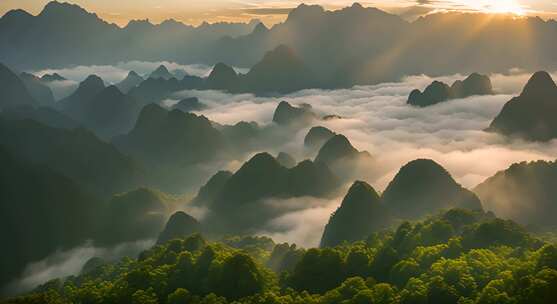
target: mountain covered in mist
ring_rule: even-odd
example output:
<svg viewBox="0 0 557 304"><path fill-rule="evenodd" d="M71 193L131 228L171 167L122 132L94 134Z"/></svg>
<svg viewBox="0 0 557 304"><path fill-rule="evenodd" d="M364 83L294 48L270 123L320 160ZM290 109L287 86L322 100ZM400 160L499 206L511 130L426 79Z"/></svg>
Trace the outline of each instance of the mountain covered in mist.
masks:
<svg viewBox="0 0 557 304"><path fill-rule="evenodd" d="M442 209L459 208L463 208L471 210L482 210L482 203L475 194L459 185L444 168L432 160L424 159L418 159L407 164L401 168L395 177L389 184L382 195L383 203L388 206L395 216L406 219L418 218L435 212Z"/></svg>
<svg viewBox="0 0 557 304"><path fill-rule="evenodd" d="M207 220L213 229L243 233L262 228L266 221L286 211L274 207L267 202L276 199L285 199L308 196L313 197L326 197L332 194L340 185L338 179L324 164L307 161L301 162L291 169L284 167L273 157L267 153L260 153L254 156L232 175L220 173L209 181L202 189L196 200L202 205L207 206L210 212Z"/></svg>
<svg viewBox="0 0 557 304"><path fill-rule="evenodd" d="M71 64L110 64L132 59L141 60L153 60L160 59L183 62L180 57L185 56L192 62L203 63L206 51L216 40L226 36L233 37L250 33L258 23L254 21L250 24L230 23L203 24L197 27L189 26L170 19L156 26L147 20L132 20L124 28L101 20L96 14L88 12L77 5L52 1L46 5L38 15L34 16L22 10L11 10L0 19L0 53L3 60L18 68L32 68L61 66Z"/></svg>
<svg viewBox="0 0 557 304"><path fill-rule="evenodd" d="M132 130L125 134L114 139L115 145L120 149L145 163L152 164L158 163L166 167L184 166L214 159L224 151L224 140L222 134L212 126L210 121L205 117L176 110L169 111L156 104L149 104L142 109Z"/></svg>
<svg viewBox="0 0 557 304"><path fill-rule="evenodd" d="M377 232L384 228L388 227L391 221L388 210L382 202L378 193L368 184L357 180L350 188L343 200L339 208L334 212L325 228L321 241L320 247L333 247L345 242L350 242L363 240L370 236L373 232Z"/></svg>
<svg viewBox="0 0 557 304"><path fill-rule="evenodd" d="M82 128L74 129L61 129L47 126L32 120L0 120L0 144L9 153L23 157L37 164L47 166L61 174L71 178L89 191L104 196L130 190L142 183L144 178L141 166L120 152L112 145L101 140L90 131Z"/></svg>
<svg viewBox="0 0 557 304"><path fill-rule="evenodd" d="M23 81L13 72L7 67L0 63L0 81L2 84L3 88L0 92L0 109L8 108L13 107L31 105L37 105L37 101L31 95L27 89Z"/></svg>
<svg viewBox="0 0 557 304"><path fill-rule="evenodd" d="M500 216L514 220L522 224L527 225L535 229L548 230L555 228L556 224L554 220L557 210L557 202L556 198L557 186L557 166L556 162L536 161L534 162L526 162L514 164L504 171L499 172L476 187L474 191L481 199L486 209L494 212Z"/></svg>
<svg viewBox="0 0 557 304"><path fill-rule="evenodd" d="M412 22L374 8L365 8L358 4L335 11L327 11L319 6L303 4L291 11L284 22L267 29L255 22L250 24L218 24L193 27L169 20L157 26L145 21L132 21L124 29L108 23L74 5L50 2L37 17L20 10L9 12L0 19L0 52L6 63L19 68L41 68L47 61L50 66L105 64L133 60L159 61L168 60L183 63L203 63L211 65L221 62L231 65L256 68L245 78L249 85L267 90L271 84L274 91L290 90L309 87L340 87L397 80L403 76L419 74L438 75L479 72L483 73L504 72L512 68L532 70L557 68L553 50L557 45L557 22L538 18L514 18L509 16L465 13L433 13ZM268 64L256 64L266 56ZM271 81L270 75L279 80L280 85ZM473 30L469 24L482 24ZM280 60L273 60L273 55L280 55ZM64 24L77 24L68 29Z"/></svg>
<svg viewBox="0 0 557 304"><path fill-rule="evenodd" d="M419 107L425 107L453 99L464 98L476 95L489 95L494 94L491 82L488 76L473 73L463 81L459 80L455 81L451 86L439 81L435 81L431 84L422 92L418 89L412 91L409 96L407 103Z"/></svg>
<svg viewBox="0 0 557 304"><path fill-rule="evenodd" d="M530 79L519 96L512 99L506 104L498 115L491 124L488 130L506 135L518 137L536 141L548 141L557 138L557 121L554 116L557 111L557 86L550 75L546 72L536 72Z"/></svg>
<svg viewBox="0 0 557 304"><path fill-rule="evenodd" d="M3 286L20 275L26 265L31 262L41 260L56 250L67 249L77 246L87 239L91 238L94 232L92 228L96 218L95 208L99 207L99 200L94 196L80 188L76 183L69 178L43 164L37 164L22 157L22 153L15 151L11 154L1 145L0 150L0 163L2 168L0 175L0 226L1 232L0 241L5 244L10 244L10 248L2 251L0 258L0 263L2 270L0 274L0 286Z"/></svg>

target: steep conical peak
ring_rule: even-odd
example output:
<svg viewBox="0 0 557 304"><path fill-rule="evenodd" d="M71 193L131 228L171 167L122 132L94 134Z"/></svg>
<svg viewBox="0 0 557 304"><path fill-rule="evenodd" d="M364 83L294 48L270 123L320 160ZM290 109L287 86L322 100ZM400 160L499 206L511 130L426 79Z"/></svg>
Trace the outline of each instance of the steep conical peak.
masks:
<svg viewBox="0 0 557 304"><path fill-rule="evenodd" d="M190 236L191 234L199 232L200 228L200 223L193 217L181 211L178 211L171 216L166 225L164 229L160 234L157 243L161 244L170 240L178 238L184 238Z"/></svg>
<svg viewBox="0 0 557 304"><path fill-rule="evenodd" d="M356 181L350 188L341 205L342 208L350 208L354 205L365 203L379 203L380 197L373 187L367 183L362 181Z"/></svg>
<svg viewBox="0 0 557 304"><path fill-rule="evenodd" d="M142 77L139 74L132 70L132 71L129 72L127 76L127 78L133 78Z"/></svg>
<svg viewBox="0 0 557 304"><path fill-rule="evenodd" d="M329 129L321 126L311 127L304 139L304 146L311 148L322 148L323 144L332 138L336 134Z"/></svg>
<svg viewBox="0 0 557 304"><path fill-rule="evenodd" d="M169 73L169 72L168 68L164 65L160 65L157 69L152 72L155 73Z"/></svg>
<svg viewBox="0 0 557 304"><path fill-rule="evenodd" d="M85 80L80 83L79 87L82 88L104 88L105 86L104 81L99 77L95 75L89 75Z"/></svg>
<svg viewBox="0 0 557 304"><path fill-rule="evenodd" d="M315 160L317 162L323 162L327 164L330 164L335 161L344 158L352 157L358 154L358 150L353 147L348 139L343 135L339 134L334 136L323 145L318 154Z"/></svg>
<svg viewBox="0 0 557 304"><path fill-rule="evenodd" d="M215 77L220 77L227 76L236 77L237 75L236 71L231 67L223 63L217 63L212 70L209 76L209 80L217 78Z"/></svg>
<svg viewBox="0 0 557 304"><path fill-rule="evenodd" d="M273 118L273 122L281 125L302 124L307 123L315 118L315 114L311 110L311 105L307 104L303 104L297 107L292 106L291 104L285 101L281 101L278 105L274 113Z"/></svg>
<svg viewBox="0 0 557 304"><path fill-rule="evenodd" d="M169 79L174 78L174 75L171 74L165 65L160 65L158 68L149 75L149 78L158 79L160 78L168 80Z"/></svg>
<svg viewBox="0 0 557 304"><path fill-rule="evenodd" d="M437 176L443 176L452 179L449 173L440 165L434 161L430 159L418 159L408 163L401 168L395 179L400 178L406 178L411 179L417 176L423 176L421 177L430 176L430 177Z"/></svg>
<svg viewBox="0 0 557 304"><path fill-rule="evenodd" d="M249 161L244 164L238 172L248 169L253 168L263 168L276 167L280 166L280 165L276 159L271 155L269 153L263 152L264 153L259 153L252 157Z"/></svg>
<svg viewBox="0 0 557 304"><path fill-rule="evenodd" d="M160 106L156 104L152 103L145 106L142 109L137 120L136 127L147 126L156 121L157 122L164 120L167 116L168 112Z"/></svg>
<svg viewBox="0 0 557 304"><path fill-rule="evenodd" d="M252 33L255 34L259 34L268 32L270 30L261 22L259 22L255 27Z"/></svg>
<svg viewBox="0 0 557 304"><path fill-rule="evenodd" d="M532 96L536 97L539 96L543 96L547 94L550 94L555 91L557 87L554 81L549 73L544 71L539 71L534 74L529 80L524 89L521 96Z"/></svg>

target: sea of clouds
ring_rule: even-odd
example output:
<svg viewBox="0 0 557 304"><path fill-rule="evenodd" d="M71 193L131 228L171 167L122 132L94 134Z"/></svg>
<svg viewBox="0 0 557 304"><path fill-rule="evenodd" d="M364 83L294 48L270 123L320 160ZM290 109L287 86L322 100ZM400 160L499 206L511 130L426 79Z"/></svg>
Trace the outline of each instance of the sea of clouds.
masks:
<svg viewBox="0 0 557 304"><path fill-rule="evenodd" d="M67 79L66 81L55 81L49 85L53 92L55 99L59 100L69 95L77 88L78 84L90 75L96 75L102 78L107 85L116 84L124 80L130 71L134 71L145 78L152 72L162 65L166 66L171 73L176 70L183 71L189 75L201 77L206 77L210 74L212 67L201 64L184 65L173 62L164 61L158 62L131 61L129 62L122 62L115 65L105 65L79 66L57 69L49 69L34 71L29 71L39 77L48 74L57 73ZM245 73L246 69L235 68L238 73Z"/></svg>
<svg viewBox="0 0 557 304"><path fill-rule="evenodd" d="M197 97L208 106L205 110L197 112L220 124L234 124L240 121L254 121L263 126L272 124L273 112L280 101L284 100L296 105L308 103L318 115L340 115L341 119L314 122L347 137L357 149L369 151L374 158L369 172L362 172L357 178L367 181L378 191L383 191L401 167L408 162L420 158L430 158L445 167L460 184L471 189L497 172L506 169L513 163L536 160L556 160L557 142L535 143L508 139L499 135L484 131L506 102L520 93L531 74L515 70L505 74L490 75L496 94L491 96L478 96L453 100L426 108L417 108L405 104L409 93L416 88L423 89L435 79L451 84L454 80L463 79L466 75L455 75L433 78L424 75L407 77L397 82L335 90L305 90L280 97L257 97L251 94L230 94L218 91L201 91L191 90L179 92L161 103L170 106L185 97ZM285 208L283 215L272 220L258 234L272 237L275 241L295 243L303 247L318 247L324 227L330 216L340 204L349 184L345 184L337 198L327 199L318 199L306 197L287 200L270 200L263 202L279 208ZM118 255L113 252L85 246L68 252L58 254L29 268L28 275L17 283L27 287L50 278L77 273L89 257L100 255L111 256ZM90 74L96 74L109 83L115 83L123 79L131 69L142 74L148 74L161 64L166 64L169 69L183 69L192 75L207 76L210 68L199 66L182 66L169 63L153 63L135 62L109 66L78 67L71 69L41 71L36 74L58 72L75 85ZM282 151L292 154L298 161L315 157L315 151L309 151L303 147L303 139L310 126L289 134L288 140L269 140L269 145L261 149L275 155ZM220 169L237 170L248 157L243 160L239 160L214 168L215 172ZM201 218L206 210L185 206L185 210ZM59 263L51 262L61 256L67 256ZM131 247L142 250L143 246Z"/></svg>
<svg viewBox="0 0 557 304"><path fill-rule="evenodd" d="M478 96L453 100L426 108L413 107L406 104L409 93L415 88L423 89L434 80L440 80L451 84L454 80L463 79L465 75L453 75L434 79L423 75L408 77L399 82L337 90L305 90L278 98L256 97L250 94L228 94L216 91L185 91L177 93L174 97L163 102L171 104L182 98L196 96L209 108L197 113L221 124L233 124L239 121L255 121L262 125L269 125L278 102L284 100L296 105L307 103L320 115L338 114L342 119L319 121L313 125L321 125L346 136L357 149L369 151L373 157L369 172L364 172L357 178L367 181L378 191L383 191L403 165L418 158L433 159L447 169L458 182L471 189L496 173L507 168L513 163L537 160L555 160L557 156L557 141L546 143L535 143L518 140L510 140L500 135L484 131L506 103L514 96L518 95L531 75L515 71L506 75L498 74L491 76L496 95L488 96ZM309 198L299 198L307 203L298 205L307 207L289 211L284 215L271 221L261 234L273 237L276 241L293 242L306 247L317 246L326 223L330 215L340 204L342 196L332 200L317 200ZM282 151L290 153L299 161L315 157L315 152L303 148L303 139L309 128L305 128L292 135L289 141L269 146L264 150L275 154Z"/></svg>

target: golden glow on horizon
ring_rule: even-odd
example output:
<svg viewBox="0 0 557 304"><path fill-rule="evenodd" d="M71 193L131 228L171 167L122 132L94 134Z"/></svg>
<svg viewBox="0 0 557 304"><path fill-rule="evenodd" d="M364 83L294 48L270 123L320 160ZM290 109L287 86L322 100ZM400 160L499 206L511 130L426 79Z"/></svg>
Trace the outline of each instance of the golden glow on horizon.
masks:
<svg viewBox="0 0 557 304"><path fill-rule="evenodd" d="M149 19L155 24L171 18L188 24L198 25L205 21L210 23L221 22L248 22L252 19L259 19L269 26L285 21L289 9L293 8L302 3L321 5L330 10L334 10L349 6L354 2L358 2L367 7L377 7L395 14L403 14L408 11L420 11L424 14L437 11L470 11L490 13L511 14L518 16L539 16L543 18L553 18L557 16L555 0L437 0L433 1L403 0L283 0L169 0L162 1L148 0L119 0L115 2L111 0L57 0L77 4L92 12L96 13L105 20L124 26L132 19ZM0 0L0 16L11 9L21 8L37 15L50 0ZM410 16L406 16L409 20L413 20Z"/></svg>
<svg viewBox="0 0 557 304"><path fill-rule="evenodd" d="M526 12L522 5L515 0L492 0L490 1L473 1L476 2L480 2L480 6L472 7L478 9L479 11L483 11L488 13L505 14L512 14L520 16L525 16Z"/></svg>

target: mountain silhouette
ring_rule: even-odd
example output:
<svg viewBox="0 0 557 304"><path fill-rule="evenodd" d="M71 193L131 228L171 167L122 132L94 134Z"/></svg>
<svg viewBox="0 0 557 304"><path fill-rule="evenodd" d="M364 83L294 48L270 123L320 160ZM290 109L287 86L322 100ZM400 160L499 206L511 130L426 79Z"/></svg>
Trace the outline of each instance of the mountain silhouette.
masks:
<svg viewBox="0 0 557 304"><path fill-rule="evenodd" d="M115 86L109 86L97 94L90 98L86 98L73 102L69 108L67 113L71 115L73 119L78 121L91 130L92 130L102 138L109 139L113 137L130 131L133 127L140 110L140 105L132 98L124 94Z"/></svg>
<svg viewBox="0 0 557 304"><path fill-rule="evenodd" d="M423 93L419 90L413 90L410 95L407 102L408 104L421 107L425 107L443 102L451 99L464 98L476 95L489 95L494 94L489 77L475 73L473 73L463 81L459 80L455 81L452 86L449 86L443 82L435 81L426 88Z"/></svg>
<svg viewBox="0 0 557 304"><path fill-rule="evenodd" d="M223 23L207 24L194 27L171 20L167 20L155 26L147 21L133 21L123 28L103 21L95 14L88 12L76 5L51 1L38 15L34 16L21 10L10 11L0 18L0 58L5 58L7 63L22 70L33 70L74 65L110 64L135 60L144 61L165 61L182 62L182 58L189 62L202 63L209 62L199 59L205 57L214 42L225 36L234 37L251 33L257 24L253 23Z"/></svg>
<svg viewBox="0 0 557 304"><path fill-rule="evenodd" d="M0 109L12 107L16 106L29 105L36 105L37 101L33 98L27 89L25 85L21 79L7 67L0 63L0 83L2 83L3 88L0 92Z"/></svg>
<svg viewBox="0 0 557 304"><path fill-rule="evenodd" d="M114 245L126 242L138 241L147 239L156 238L164 226L167 215L167 207L162 194L147 188L140 188L135 190L113 196L109 203L102 220L103 224L96 236L95 241L102 245Z"/></svg>
<svg viewBox="0 0 557 304"><path fill-rule="evenodd" d="M541 231L548 231L554 229L556 224L554 219L557 213L557 207L554 199L557 192L557 162L536 161L534 162L525 162L514 164L507 169L497 173L476 187L474 191L481 199L486 209L495 212L498 216L511 219L519 223Z"/></svg>
<svg viewBox="0 0 557 304"><path fill-rule="evenodd" d="M289 103L285 101L281 101L275 110L273 117L273 122L279 125L301 125L309 123L313 120L316 119L316 115L312 111L310 105L305 104L298 107L293 106Z"/></svg>
<svg viewBox="0 0 557 304"><path fill-rule="evenodd" d="M247 88L247 91L257 93L267 93L271 92L282 93L288 93L312 86L315 80L311 71L303 62L301 58L297 56L293 50L285 45L281 45L273 50L266 53L261 61L253 66L243 79L243 86Z"/></svg>
<svg viewBox="0 0 557 304"><path fill-rule="evenodd" d="M326 197L335 191L339 185L338 180L326 165L309 161L303 161L291 169L281 166L277 160L268 153L259 153L246 162L241 168L228 178L222 189L209 204L210 214L207 225L218 231L230 233L230 231L241 232L253 231L261 227L268 219L280 215L284 210L263 204L263 200L270 199L284 199L307 196L316 197Z"/></svg>
<svg viewBox="0 0 557 304"><path fill-rule="evenodd" d="M458 208L463 208L473 210L482 210L482 205L477 196L457 183L445 169L434 161L427 159L419 159L409 163L402 167L383 193L382 198L383 202L395 215L404 219L415 219L426 215L433 214L443 209Z"/></svg>
<svg viewBox="0 0 557 304"><path fill-rule="evenodd" d="M53 128L73 129L79 127L80 124L66 115L50 107L19 106L5 109L1 112L0 115L3 119L10 120L32 120Z"/></svg>
<svg viewBox="0 0 557 304"><path fill-rule="evenodd" d="M82 110L83 112L82 105L97 95L101 92L106 88L103 80L99 77L95 75L90 75L83 81L79 85L75 92L63 99L59 101L57 105L66 113L72 117L78 117L83 115Z"/></svg>
<svg viewBox="0 0 557 304"><path fill-rule="evenodd" d="M47 82L63 81L68 80L56 72L52 74L44 74L41 78L42 81Z"/></svg>
<svg viewBox="0 0 557 304"><path fill-rule="evenodd" d="M120 91L124 93L128 93L131 89L137 86L142 82L145 80L138 74L134 71L130 71L125 79L118 83L116 86Z"/></svg>
<svg viewBox="0 0 557 304"><path fill-rule="evenodd" d="M432 13L409 23L400 17L374 8L366 8L359 5L328 11L319 6L301 5L291 11L285 21L266 30L256 22L246 24L230 23L204 24L194 27L171 20L155 25L148 22L134 22L123 28L108 23L76 6L51 2L37 17L19 10L7 12L0 20L0 56L6 64L22 70L34 70L72 65L110 64L117 62L136 60L151 61L171 61L191 64L224 62L230 65L245 68L253 67L269 51L281 45L289 46L317 80L308 84L325 88L350 87L354 85L396 81L407 75L443 75L478 72L487 73L505 72L512 68L530 70L544 68L552 71L557 68L552 51L556 45L555 38L557 31L553 21L535 17L515 18L509 15L450 13ZM306 82L296 71L301 69L286 65L278 67L275 73L252 73L248 88L276 92L293 90ZM482 28L472 29L469 24L482 24ZM289 75L282 72L290 70ZM288 75L290 79L281 76Z"/></svg>
<svg viewBox="0 0 557 304"><path fill-rule="evenodd" d="M49 127L31 120L6 121L0 119L0 143L9 153L23 157L37 164L48 166L55 171L74 180L85 190L103 197L109 196L113 194L130 190L136 187L144 181L142 170L138 164L122 154L112 145L102 141L90 131L81 128L75 129L62 129Z"/></svg>
<svg viewBox="0 0 557 304"><path fill-rule="evenodd" d="M187 112L198 111L205 109L207 107L205 104L201 103L197 97L191 97L180 100L176 105L175 104L172 108L177 109L183 112Z"/></svg>
<svg viewBox="0 0 557 304"><path fill-rule="evenodd" d="M96 219L94 209L101 204L98 199L86 192L73 181L58 172L43 165L39 165L22 157L20 153L10 153L0 146L0 189L0 228L3 232L0 237L1 241L11 245L9 250L3 250L0 256L0 286L5 286L9 282L18 278L29 263L38 262L58 250L66 250L79 245L86 240L92 237ZM25 225L21 224L22 219L26 221Z"/></svg>
<svg viewBox="0 0 557 304"><path fill-rule="evenodd" d="M217 63L213 68L210 74L207 79L207 88L212 89L216 89L228 91L238 91L239 79L238 75L233 68L223 63Z"/></svg>
<svg viewBox="0 0 557 304"><path fill-rule="evenodd" d="M142 109L133 129L128 133L114 139L114 143L123 151L144 162L151 164L156 164L171 167L191 165L215 159L225 148L223 136L219 131L215 129L206 117L175 110L168 111L156 104L149 104Z"/></svg>
<svg viewBox="0 0 557 304"><path fill-rule="evenodd" d="M166 66L162 65L160 65L157 69L150 74L148 78L158 79L161 78L167 80L171 79L172 78L176 78L175 76L170 73Z"/></svg>
<svg viewBox="0 0 557 304"><path fill-rule="evenodd" d="M21 73L20 77L31 96L36 100L39 105L44 106L55 107L55 101L54 96L51 90L48 86L44 84L42 80L34 75L27 73Z"/></svg>
<svg viewBox="0 0 557 304"><path fill-rule="evenodd" d="M232 177L233 173L228 171L219 171L209 179L207 183L200 188L196 196L191 202L195 205L204 205L208 206L213 202L231 177Z"/></svg>
<svg viewBox="0 0 557 304"><path fill-rule="evenodd" d="M488 130L511 136L515 136L536 141L548 141L557 137L557 122L552 115L557 111L557 86L551 77L547 72L536 72L530 79L524 88L520 96L515 97L508 102L491 124Z"/></svg>
<svg viewBox="0 0 557 304"><path fill-rule="evenodd" d="M163 244L170 240L178 238L186 238L192 234L200 232L200 223L196 219L182 211L180 211L173 214L168 221L164 229L160 234L157 241L158 244Z"/></svg>
<svg viewBox="0 0 557 304"><path fill-rule="evenodd" d="M336 135L335 133L327 128L320 126L312 127L308 132L304 139L304 145L309 148L314 149L318 149L322 147L326 142Z"/></svg>
<svg viewBox="0 0 557 304"><path fill-rule="evenodd" d="M326 164L331 165L335 162L342 159L351 159L355 158L359 155L359 151L353 147L347 138L343 135L338 134L332 137L321 147L315 160L317 162L322 162Z"/></svg>
<svg viewBox="0 0 557 304"><path fill-rule="evenodd" d="M332 214L328 223L325 227L320 246L323 247L333 247L339 245L343 242L352 242L360 240L364 240L374 232L377 232L381 229L386 228L389 223L389 214L386 207L382 203L380 198L376 191L368 184L361 181L356 181L350 188L343 200L340 207Z"/></svg>

